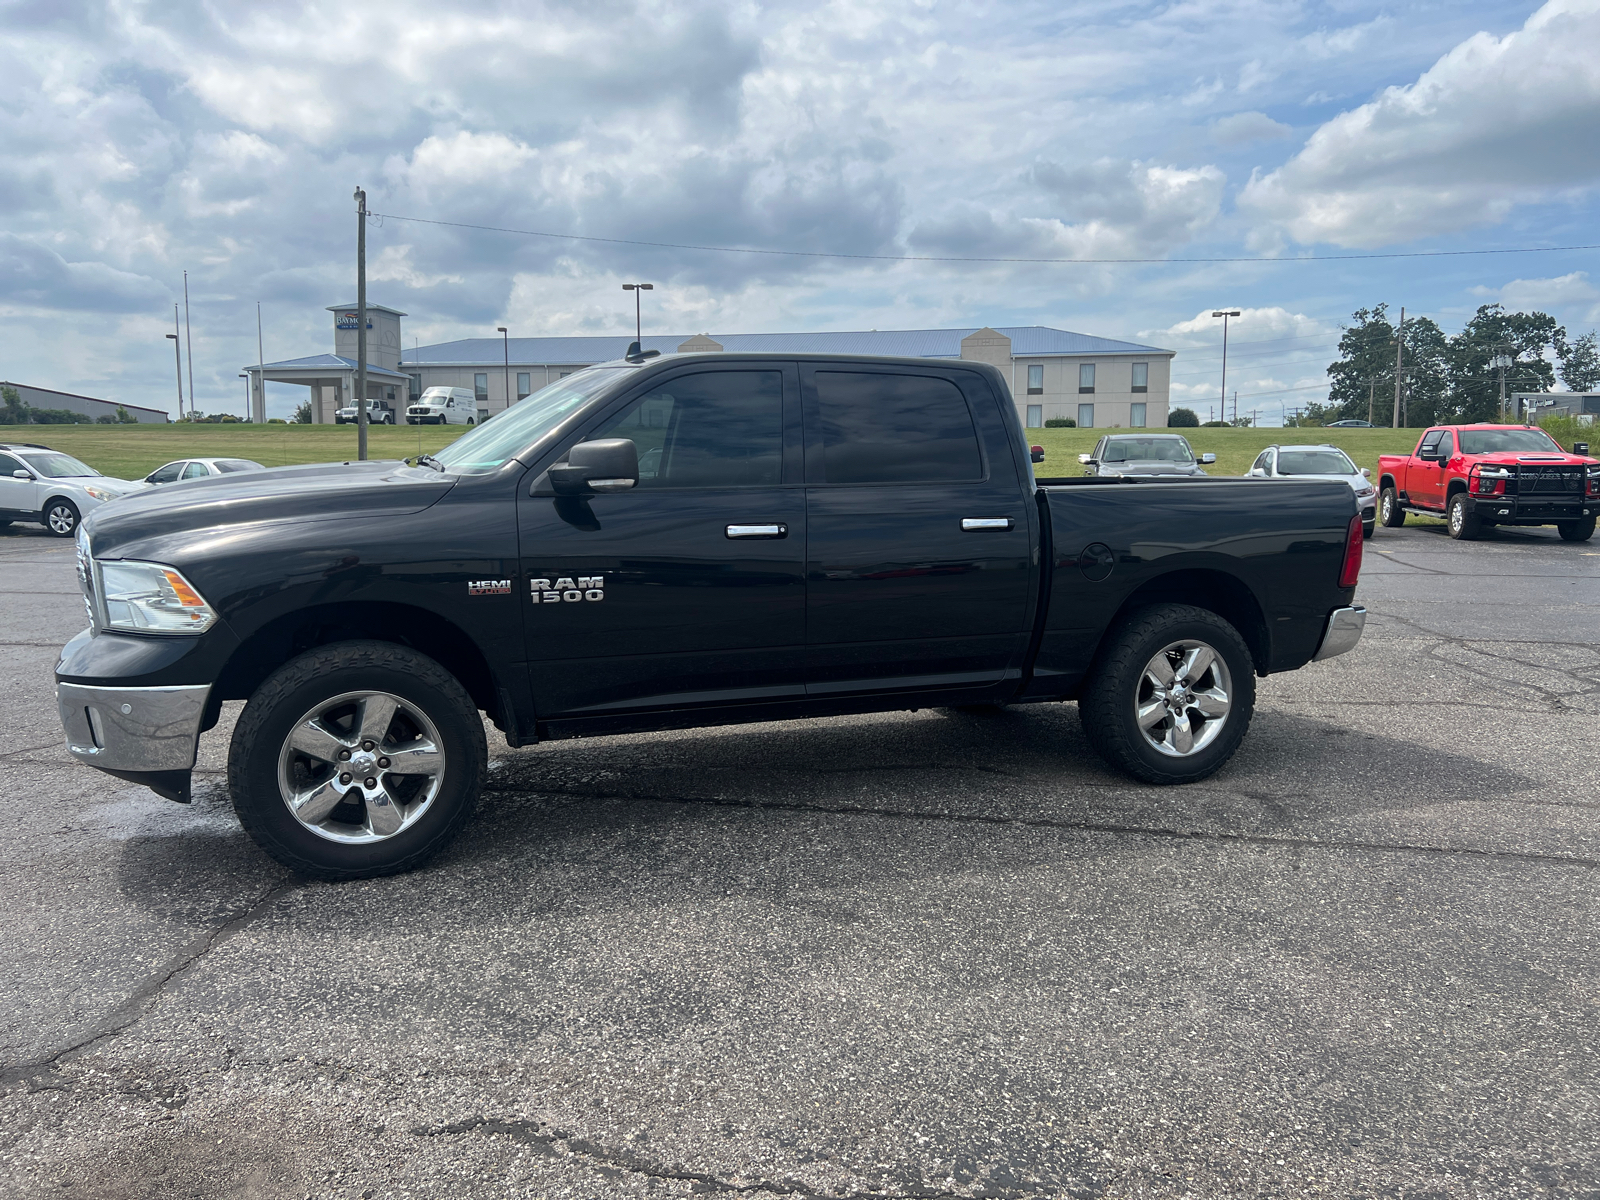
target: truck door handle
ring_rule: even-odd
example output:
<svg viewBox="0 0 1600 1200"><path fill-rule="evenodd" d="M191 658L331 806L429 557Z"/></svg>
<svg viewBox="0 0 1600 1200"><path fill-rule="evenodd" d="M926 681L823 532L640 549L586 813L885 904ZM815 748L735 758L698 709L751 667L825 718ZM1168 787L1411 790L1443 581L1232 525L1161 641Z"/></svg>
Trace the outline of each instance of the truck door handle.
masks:
<svg viewBox="0 0 1600 1200"><path fill-rule="evenodd" d="M988 517L986 518L963 518L962 523L962 531L1001 531L1013 529L1013 520L1008 517Z"/></svg>
<svg viewBox="0 0 1600 1200"><path fill-rule="evenodd" d="M781 539L787 537L787 525L780 523L769 524L731 524L727 526L725 536L730 539Z"/></svg>

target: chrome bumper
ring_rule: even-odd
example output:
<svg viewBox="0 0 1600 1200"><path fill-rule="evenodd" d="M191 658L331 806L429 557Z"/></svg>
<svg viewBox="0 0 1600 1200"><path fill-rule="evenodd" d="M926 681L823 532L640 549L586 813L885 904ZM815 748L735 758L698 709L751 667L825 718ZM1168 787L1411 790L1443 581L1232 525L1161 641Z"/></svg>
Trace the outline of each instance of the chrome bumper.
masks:
<svg viewBox="0 0 1600 1200"><path fill-rule="evenodd" d="M57 691L58 706L70 753L84 763L114 773L189 772L195 763L201 723L210 685L167 687L97 687L58 682Z"/></svg>
<svg viewBox="0 0 1600 1200"><path fill-rule="evenodd" d="M1321 661L1345 653L1356 646L1363 632L1367 613L1365 607L1357 605L1337 609L1330 615L1323 639L1312 660Z"/></svg>

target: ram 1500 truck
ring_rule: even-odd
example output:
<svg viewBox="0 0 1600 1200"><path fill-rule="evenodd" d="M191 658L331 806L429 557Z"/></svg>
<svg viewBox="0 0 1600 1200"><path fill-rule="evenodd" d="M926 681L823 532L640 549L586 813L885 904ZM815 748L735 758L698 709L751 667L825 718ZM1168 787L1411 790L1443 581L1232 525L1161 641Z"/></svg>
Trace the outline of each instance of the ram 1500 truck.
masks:
<svg viewBox="0 0 1600 1200"><path fill-rule="evenodd" d="M1350 650L1366 615L1352 600L1362 553L1361 519L1344 483L1088 478L1038 481L1004 376L991 365L930 360L709 354L601 364L558 381L430 457L273 470L165 488L96 511L78 542L78 563L90 626L63 648L56 675L69 751L87 764L186 802L198 741L226 700L245 699L229 749L228 784L240 822L270 854L300 873L338 880L408 869L435 851L469 818L486 773L485 713L513 747L542 739L875 711L1076 700L1091 744L1113 765L1151 784L1208 777L1232 757L1252 718L1255 678Z"/></svg>
<svg viewBox="0 0 1600 1200"><path fill-rule="evenodd" d="M1600 461L1582 454L1567 454L1547 433L1535 427L1478 424L1432 427L1423 432L1412 454L1379 456L1379 520L1388 528L1403 525L1407 514L1445 517L1450 538L1469 539L1495 524L1523 526L1555 525L1562 540L1582 542L1592 537L1600 509Z"/></svg>

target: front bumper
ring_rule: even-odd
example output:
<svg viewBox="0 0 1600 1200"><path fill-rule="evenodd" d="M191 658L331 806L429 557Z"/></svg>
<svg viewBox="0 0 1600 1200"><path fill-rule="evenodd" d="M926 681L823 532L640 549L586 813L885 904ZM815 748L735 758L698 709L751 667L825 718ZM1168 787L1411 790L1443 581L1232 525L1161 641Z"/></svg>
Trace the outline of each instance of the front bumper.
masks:
<svg viewBox="0 0 1600 1200"><path fill-rule="evenodd" d="M57 687L58 706L69 752L81 761L115 776L146 785L165 797L187 803L189 799L190 774L196 759L198 739L210 686L104 687L58 682Z"/></svg>
<svg viewBox="0 0 1600 1200"><path fill-rule="evenodd" d="M1355 647L1363 633L1367 612L1363 606L1355 605L1334 610L1330 616L1321 644L1311 661L1321 661L1344 653Z"/></svg>
<svg viewBox="0 0 1600 1200"><path fill-rule="evenodd" d="M1517 496L1477 496L1468 492L1470 511L1480 518L1500 523L1516 523L1540 524L1582 519L1600 514L1600 499L1566 495L1521 497Z"/></svg>

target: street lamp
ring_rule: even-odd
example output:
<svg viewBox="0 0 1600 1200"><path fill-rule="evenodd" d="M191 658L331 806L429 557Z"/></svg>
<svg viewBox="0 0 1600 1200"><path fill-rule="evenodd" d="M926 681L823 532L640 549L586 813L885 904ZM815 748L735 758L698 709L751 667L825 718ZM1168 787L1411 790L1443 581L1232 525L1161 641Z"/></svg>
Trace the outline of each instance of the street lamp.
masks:
<svg viewBox="0 0 1600 1200"><path fill-rule="evenodd" d="M1230 317L1238 317L1242 315L1240 310L1214 310L1211 315L1215 318L1220 317L1224 320L1224 335L1222 355L1222 389L1221 393L1223 417L1226 422L1226 368L1228 321ZM1237 418L1237 401L1235 401L1235 418Z"/></svg>
<svg viewBox="0 0 1600 1200"><path fill-rule="evenodd" d="M640 298L639 293L644 290L653 290L653 283L628 283L623 285L623 290L634 291L636 303L636 338L642 350L642 327L640 311Z"/></svg>
<svg viewBox="0 0 1600 1200"><path fill-rule="evenodd" d="M177 333L164 335L168 339L174 342L176 372L177 376L178 398L178 419L182 420L182 409L183 401L181 351L179 339Z"/></svg>
<svg viewBox="0 0 1600 1200"><path fill-rule="evenodd" d="M502 333L503 338L506 408L510 407L512 403L511 391L510 387L508 333L507 327L497 327L497 331Z"/></svg>
<svg viewBox="0 0 1600 1200"><path fill-rule="evenodd" d="M1497 353L1490 359L1489 364L1492 368L1497 369L1499 377L1499 419L1504 422L1506 415L1506 388L1505 373L1507 369L1513 365L1513 358L1504 352L1505 347L1501 347Z"/></svg>

